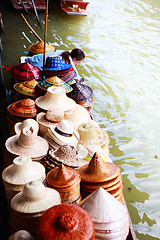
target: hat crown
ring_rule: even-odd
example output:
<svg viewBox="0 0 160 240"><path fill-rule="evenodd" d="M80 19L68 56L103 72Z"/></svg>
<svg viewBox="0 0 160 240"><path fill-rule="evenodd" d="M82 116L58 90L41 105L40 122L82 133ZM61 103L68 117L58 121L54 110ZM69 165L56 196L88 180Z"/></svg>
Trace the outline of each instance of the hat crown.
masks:
<svg viewBox="0 0 160 240"><path fill-rule="evenodd" d="M24 148L27 148L31 146L33 147L36 143L36 140L37 134L34 128L32 127L27 127L23 128L19 136L18 141L19 145Z"/></svg>
<svg viewBox="0 0 160 240"><path fill-rule="evenodd" d="M58 123L56 127L57 127L58 130L64 133L71 134L73 134L74 128L73 130L73 125L72 121L64 119L59 123Z"/></svg>
<svg viewBox="0 0 160 240"><path fill-rule="evenodd" d="M35 88L35 86L36 86L38 82L34 79L35 80L31 80L25 81L23 85L29 88Z"/></svg>
<svg viewBox="0 0 160 240"><path fill-rule="evenodd" d="M107 162L106 164L103 159L99 156L97 152L95 152L91 160L88 165L87 170L86 168L86 172L91 173L96 175L100 175L99 176L105 172L109 171L110 168L107 166Z"/></svg>
<svg viewBox="0 0 160 240"><path fill-rule="evenodd" d="M70 160L74 160L72 159L76 160L76 150L74 146L68 145L63 145L59 147L54 153L55 157L59 157L58 158L63 160L67 159ZM52 156L53 150L50 150L49 154Z"/></svg>
<svg viewBox="0 0 160 240"><path fill-rule="evenodd" d="M93 90L87 85L86 84L74 83L75 84L71 84L71 87L74 89L69 93L68 94L69 98L70 97L77 102L78 102L84 101L92 97L93 93Z"/></svg>
<svg viewBox="0 0 160 240"><path fill-rule="evenodd" d="M53 108L48 109L45 115L45 119L49 121L56 122L60 122L64 117L64 111L56 107L51 107Z"/></svg>
<svg viewBox="0 0 160 240"><path fill-rule="evenodd" d="M54 84L57 85L55 84L59 85L64 83L64 81L56 76L52 76L54 77L51 77L47 79L46 80L47 83L52 84Z"/></svg>
<svg viewBox="0 0 160 240"><path fill-rule="evenodd" d="M22 196L27 200L36 201L38 201L45 198L47 192L45 187L42 182L38 181L34 181L27 183L24 187L22 192Z"/></svg>
<svg viewBox="0 0 160 240"><path fill-rule="evenodd" d="M20 131L21 130L25 128L26 127L31 127L34 128L38 133L39 126L37 122L36 120L35 122L35 120L31 118L29 118L25 119L19 126Z"/></svg>

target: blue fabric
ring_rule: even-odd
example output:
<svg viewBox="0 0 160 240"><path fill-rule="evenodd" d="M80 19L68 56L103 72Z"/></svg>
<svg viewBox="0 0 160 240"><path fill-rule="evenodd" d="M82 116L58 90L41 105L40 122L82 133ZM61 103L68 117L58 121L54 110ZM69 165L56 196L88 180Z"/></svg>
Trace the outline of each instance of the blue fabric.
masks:
<svg viewBox="0 0 160 240"><path fill-rule="evenodd" d="M72 68L72 65L64 63L62 61L60 56L56 56L58 57L47 57L45 66L41 68L43 68L43 70L55 71L69 69L71 66Z"/></svg>

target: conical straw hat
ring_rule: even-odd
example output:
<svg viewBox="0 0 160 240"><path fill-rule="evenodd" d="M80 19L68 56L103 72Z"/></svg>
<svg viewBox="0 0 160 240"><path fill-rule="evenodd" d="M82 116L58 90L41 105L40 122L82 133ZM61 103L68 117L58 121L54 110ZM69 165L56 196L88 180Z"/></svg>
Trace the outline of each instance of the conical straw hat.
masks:
<svg viewBox="0 0 160 240"><path fill-rule="evenodd" d="M41 72L39 68L27 62L23 63L22 63L12 66L10 70L9 71L13 78L14 78L20 81L37 80L41 78L42 76Z"/></svg>
<svg viewBox="0 0 160 240"><path fill-rule="evenodd" d="M8 106L7 109L9 113L16 116L20 117L24 118L23 117L27 118L32 117L36 117L37 113L38 115L38 110L35 104L35 101L29 98L25 98L27 99L23 99L13 103Z"/></svg>
<svg viewBox="0 0 160 240"><path fill-rule="evenodd" d="M37 162L33 162L31 158L29 156L23 157L25 156L18 156L13 160L13 164L12 164L3 170L2 175L3 181L7 182L7 183L19 185L26 184L27 182L36 180L45 175L45 169L43 165Z"/></svg>
<svg viewBox="0 0 160 240"><path fill-rule="evenodd" d="M96 152L89 163L79 168L78 171L81 176L82 181L89 182L101 182L108 181L115 178L117 176L121 173L120 170L120 169L116 164L108 162L104 162L104 161Z"/></svg>
<svg viewBox="0 0 160 240"><path fill-rule="evenodd" d="M26 95L32 97L38 97L39 95L38 88L37 90L36 86L38 82L35 80L29 80L31 81L19 82L17 83L13 86L16 91L24 95Z"/></svg>
<svg viewBox="0 0 160 240"><path fill-rule="evenodd" d="M47 91L48 88L52 86L59 86L64 87L67 93L71 91L72 91L72 87L66 83L61 79L56 76L52 76L54 77L51 77L47 79L44 81L39 82L37 85L40 89Z"/></svg>
<svg viewBox="0 0 160 240"><path fill-rule="evenodd" d="M92 219L94 223L109 223L118 221L122 221L122 220L127 218L128 220L128 215L127 208L110 194L102 188L100 188L98 189L89 195L89 196L79 203L80 208L81 207L88 212Z"/></svg>
<svg viewBox="0 0 160 240"><path fill-rule="evenodd" d="M16 211L18 212L25 213L32 213L41 212L46 210L52 206L61 203L61 199L59 194L56 190L49 188L45 187L42 182L38 181L33 181L28 183L27 183L24 187L22 192L19 193L14 196L11 201L11 208Z"/></svg>
<svg viewBox="0 0 160 240"><path fill-rule="evenodd" d="M44 52L44 42L39 42L37 43L36 43L30 46L29 48L29 52L33 54L40 54ZM45 51L48 52L54 52L55 51L55 47L53 45L46 43L46 47Z"/></svg>
<svg viewBox="0 0 160 240"><path fill-rule="evenodd" d="M16 134L20 134L21 130L25 128L26 127L30 127L34 128L38 135L39 128L39 124L35 120L31 118L28 118L26 119L22 122L18 122L14 125L14 129Z"/></svg>
<svg viewBox="0 0 160 240"><path fill-rule="evenodd" d="M18 155L29 156L33 158L37 158L43 156L44 156L47 154L49 146L46 140L43 138L37 135L36 131L31 127L26 127L21 131L20 135L15 135L11 137L8 138L5 143L6 149L13 154Z"/></svg>
<svg viewBox="0 0 160 240"><path fill-rule="evenodd" d="M28 231L24 230L20 230L10 236L8 240L35 240L35 239Z"/></svg>
<svg viewBox="0 0 160 240"><path fill-rule="evenodd" d="M60 204L49 209L44 213L40 220L36 237L37 240L47 240L51 239L66 240L72 239L77 240L83 239L84 240L93 240L94 238L94 227L91 218L87 212L81 208L75 205L71 204ZM43 227L46 226L45 228Z"/></svg>
<svg viewBox="0 0 160 240"><path fill-rule="evenodd" d="M62 164L61 163L60 167L57 167L52 170L47 174L46 179L48 185L52 187L56 187L61 188L68 187L74 184L78 181L79 181L80 177L79 173L74 169L69 167L67 167Z"/></svg>
<svg viewBox="0 0 160 240"><path fill-rule="evenodd" d="M52 107L56 107L61 109L62 110L66 111L71 109L74 108L75 104L76 104L75 101L66 96L66 93L64 88L59 86L60 87L52 87L48 88L46 94L43 96L38 97L35 101L37 106L41 108L42 109L47 110Z"/></svg>
<svg viewBox="0 0 160 240"><path fill-rule="evenodd" d="M98 145L103 146L105 144L109 144L110 140L110 139L106 131L99 127L96 127L93 123L89 122L87 123L83 123L79 125L78 130L80 137L80 139L84 147L88 147L90 145Z"/></svg>

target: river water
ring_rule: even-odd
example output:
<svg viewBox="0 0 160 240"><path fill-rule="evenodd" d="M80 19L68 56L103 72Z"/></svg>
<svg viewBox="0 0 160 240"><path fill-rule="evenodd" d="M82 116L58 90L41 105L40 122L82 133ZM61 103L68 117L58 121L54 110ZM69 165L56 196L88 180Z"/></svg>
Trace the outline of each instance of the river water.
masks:
<svg viewBox="0 0 160 240"><path fill-rule="evenodd" d="M160 23L160 1L156 0L117 0L108 1L104 0L97 0L91 1L87 8L88 12L88 17L73 16L69 16L63 12L50 0L49 5L47 41L54 44L57 49L72 49L76 47L83 49L86 55L85 59L77 68L80 74L94 91L94 100L93 113L99 125L107 131L111 139L110 146L110 156L113 161L121 167L124 184L124 194L138 240L147 240L160 239L160 183L159 179L160 173L160 70L160 33L159 29ZM37 42L36 38L26 25L19 13L14 10L8 0L0 4L6 33L2 36L3 46L2 62L7 68L19 62L19 57L26 54L31 44ZM37 33L43 38L43 33L40 29L33 14L24 13L25 17ZM8 71L4 69L5 86L8 87L10 77ZM44 30L44 25L45 13L40 13L39 17Z"/></svg>

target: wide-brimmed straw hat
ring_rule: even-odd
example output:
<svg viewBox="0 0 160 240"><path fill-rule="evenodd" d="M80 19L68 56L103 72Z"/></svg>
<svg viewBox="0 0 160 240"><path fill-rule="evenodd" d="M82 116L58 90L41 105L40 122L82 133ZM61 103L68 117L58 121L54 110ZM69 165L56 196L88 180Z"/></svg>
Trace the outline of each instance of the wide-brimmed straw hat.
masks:
<svg viewBox="0 0 160 240"><path fill-rule="evenodd" d="M42 76L41 72L39 68L27 62L23 63L22 63L12 66L10 70L9 71L12 77L20 81L35 80L37 80L41 78Z"/></svg>
<svg viewBox="0 0 160 240"><path fill-rule="evenodd" d="M31 127L35 129L38 134L39 129L39 125L36 120L35 120L31 118L28 118L26 119L22 122L18 122L14 125L14 129L16 134L20 134L21 130L26 127Z"/></svg>
<svg viewBox="0 0 160 240"><path fill-rule="evenodd" d="M11 104L7 107L8 112L15 116L28 118L31 117L36 117L37 113L38 115L38 110L35 104L35 101L31 99L27 98L25 99L23 99L18 101Z"/></svg>
<svg viewBox="0 0 160 240"><path fill-rule="evenodd" d="M36 86L38 82L35 80L29 80L31 81L20 82L16 83L13 87L16 91L24 95L26 95L32 97L38 97L39 95L38 88Z"/></svg>
<svg viewBox="0 0 160 240"><path fill-rule="evenodd" d="M52 206L61 203L61 199L60 194L56 190L49 188L45 187L43 183L39 181L31 181L33 182L29 182L24 186L23 191L17 194L12 198L11 203L11 208L18 212L25 213L32 213L41 212L46 210Z"/></svg>
<svg viewBox="0 0 160 240"><path fill-rule="evenodd" d="M50 150L48 154L51 161L52 159L52 162L56 162L56 165L58 162L59 166L62 162L65 166L75 167L78 167L79 165L78 159L76 154L76 150L74 146L68 145L64 145L60 146L57 150Z"/></svg>
<svg viewBox="0 0 160 240"><path fill-rule="evenodd" d="M51 208L46 211L41 218L38 227L36 239L38 240L53 239L63 240L66 239L74 239L93 240L94 238L94 227L91 218L87 212L78 206L71 204L64 204L58 205ZM46 226L45 228L43 227Z"/></svg>
<svg viewBox="0 0 160 240"><path fill-rule="evenodd" d="M22 130L20 134L21 135L15 135L11 137L8 138L5 143L7 150L13 154L18 155L29 156L33 158L38 158L36 157L44 156L47 154L49 146L47 141L43 138L37 135L37 134L34 128L30 127L27 127L23 129Z"/></svg>
<svg viewBox="0 0 160 240"><path fill-rule="evenodd" d="M89 163L79 168L78 171L80 173L82 180L82 181L89 182L102 182L107 181L113 179L119 175L120 173L120 168L116 164L108 162L104 162L104 161L96 152Z"/></svg>
<svg viewBox="0 0 160 240"><path fill-rule="evenodd" d="M87 147L92 144L97 145L103 146L104 145L109 145L110 139L107 132L103 129L99 127L96 127L94 123L93 125L93 122L88 122L90 123L83 123L79 125L78 130L80 136L80 140L82 141L83 146Z"/></svg>
<svg viewBox="0 0 160 240"><path fill-rule="evenodd" d="M73 65L69 64L63 63L61 57L59 56L55 56L51 55L53 56L47 57L45 66L41 68L43 68L43 70L55 71L60 70L64 70L69 68Z"/></svg>
<svg viewBox="0 0 160 240"><path fill-rule="evenodd" d="M39 42L34 44L29 47L29 52L32 54L40 54L44 52L44 42L42 41L43 42ZM55 47L53 45L46 43L45 53L46 52L53 52L55 51Z"/></svg>
<svg viewBox="0 0 160 240"><path fill-rule="evenodd" d="M67 93L71 91L72 91L72 87L70 86L61 79L59 77L55 76L48 78L45 80L38 83L37 86L41 89L45 91L47 91L48 88L52 86L60 86L64 87Z"/></svg>
<svg viewBox="0 0 160 240"><path fill-rule="evenodd" d="M51 125L48 130L48 131L50 135L57 143L62 145L67 144L73 145L73 146L77 145L78 141L75 135L75 133L77 137L79 137L78 133L74 131L73 124L70 120L63 119L62 121L55 126L53 126Z"/></svg>
<svg viewBox="0 0 160 240"><path fill-rule="evenodd" d="M73 89L70 93L67 94L68 96L69 97L76 101L78 103L86 100L92 97L93 93L93 90L87 85L86 84L74 83L75 84L71 84L71 85Z"/></svg>
<svg viewBox="0 0 160 240"><path fill-rule="evenodd" d="M38 97L35 101L36 105L40 108L44 110L47 110L52 107L56 107L61 109L62 110L66 111L71 109L74 108L75 104L76 104L74 100L73 100L68 97L67 97L65 89L63 87L59 86L60 87L52 87L48 88L46 94L43 96Z"/></svg>

